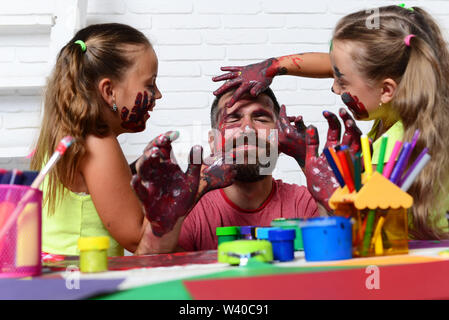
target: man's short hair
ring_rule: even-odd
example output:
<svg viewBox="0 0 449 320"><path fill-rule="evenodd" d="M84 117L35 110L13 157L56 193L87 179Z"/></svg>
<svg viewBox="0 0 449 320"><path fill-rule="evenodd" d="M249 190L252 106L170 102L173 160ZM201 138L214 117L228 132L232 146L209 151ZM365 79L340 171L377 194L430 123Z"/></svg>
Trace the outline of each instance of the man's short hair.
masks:
<svg viewBox="0 0 449 320"><path fill-rule="evenodd" d="M219 101L223 95L230 91L228 90L223 93L215 98L212 104L211 109L210 115L211 123L211 127L215 129L217 128L218 114L218 105ZM259 94L266 94L273 102L275 115L278 116L280 111L280 106L275 95L273 91L269 87L264 91Z"/></svg>

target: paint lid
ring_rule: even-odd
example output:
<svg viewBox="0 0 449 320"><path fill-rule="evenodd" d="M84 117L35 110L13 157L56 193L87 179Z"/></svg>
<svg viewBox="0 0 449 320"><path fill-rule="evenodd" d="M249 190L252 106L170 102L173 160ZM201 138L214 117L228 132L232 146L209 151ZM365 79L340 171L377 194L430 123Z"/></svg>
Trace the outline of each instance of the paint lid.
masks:
<svg viewBox="0 0 449 320"><path fill-rule="evenodd" d="M253 234L254 230L257 227L255 226L241 226L240 229L240 234L243 235Z"/></svg>
<svg viewBox="0 0 449 320"><path fill-rule="evenodd" d="M280 229L276 228L269 231L269 240L272 241L292 240L294 240L296 236L296 231L293 229Z"/></svg>
<svg viewBox="0 0 449 320"><path fill-rule="evenodd" d="M313 227L325 227L336 226L341 223L350 223L351 219L349 218L335 216L333 217L326 217L310 218L300 223L300 227L302 228Z"/></svg>
<svg viewBox="0 0 449 320"><path fill-rule="evenodd" d="M109 247L109 237L105 236L102 236L98 237L80 237L78 240L78 248L80 251L97 250L107 250Z"/></svg>
<svg viewBox="0 0 449 320"><path fill-rule="evenodd" d="M262 240L268 240L268 232L271 230L277 229L278 228L270 227L260 227L256 228L256 238Z"/></svg>
<svg viewBox="0 0 449 320"><path fill-rule="evenodd" d="M240 234L239 233L239 228L235 226L229 226L225 227L217 227L216 230L216 235L219 236L236 235Z"/></svg>
<svg viewBox="0 0 449 320"><path fill-rule="evenodd" d="M297 218L291 219L280 218L272 220L271 225L272 227L276 227L293 226L299 226L299 223L304 220L303 219Z"/></svg>

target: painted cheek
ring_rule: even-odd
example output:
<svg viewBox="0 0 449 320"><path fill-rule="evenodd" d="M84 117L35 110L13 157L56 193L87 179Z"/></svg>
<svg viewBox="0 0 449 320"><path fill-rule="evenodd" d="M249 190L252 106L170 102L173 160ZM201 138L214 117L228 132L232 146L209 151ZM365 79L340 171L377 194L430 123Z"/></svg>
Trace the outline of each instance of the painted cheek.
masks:
<svg viewBox="0 0 449 320"><path fill-rule="evenodd" d="M146 115L149 109L148 99L148 95L146 91L145 91L143 97L141 92L137 94L134 106L129 113L128 107L123 107L121 113L122 124L121 125L123 128L131 130L136 132L144 130L145 128ZM154 100L154 95L151 95L150 100ZM142 97L144 98L142 102Z"/></svg>
<svg viewBox="0 0 449 320"><path fill-rule="evenodd" d="M366 118L368 117L368 113L365 106L364 105L357 97L358 96L352 96L350 93L346 92L341 95L342 100L348 108L349 108L356 118L361 119Z"/></svg>

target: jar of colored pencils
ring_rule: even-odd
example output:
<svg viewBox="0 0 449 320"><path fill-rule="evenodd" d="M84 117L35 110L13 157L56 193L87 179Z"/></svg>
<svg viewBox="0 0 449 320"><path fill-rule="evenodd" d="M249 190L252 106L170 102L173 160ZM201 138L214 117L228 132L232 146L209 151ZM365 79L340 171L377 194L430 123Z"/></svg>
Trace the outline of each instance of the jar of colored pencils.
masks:
<svg viewBox="0 0 449 320"><path fill-rule="evenodd" d="M336 216L343 216L352 219L352 245L354 257L362 257L386 255L403 254L408 253L408 227L407 210L413 205L413 198L408 194L403 191L397 186L377 172L375 172L359 191L350 193L347 187L337 189L331 197L329 201L329 206L333 209Z"/></svg>
<svg viewBox="0 0 449 320"><path fill-rule="evenodd" d="M80 237L78 241L78 248L80 252L80 271L87 273L103 272L108 270L108 263L107 250L109 247L109 237L105 236L100 237Z"/></svg>

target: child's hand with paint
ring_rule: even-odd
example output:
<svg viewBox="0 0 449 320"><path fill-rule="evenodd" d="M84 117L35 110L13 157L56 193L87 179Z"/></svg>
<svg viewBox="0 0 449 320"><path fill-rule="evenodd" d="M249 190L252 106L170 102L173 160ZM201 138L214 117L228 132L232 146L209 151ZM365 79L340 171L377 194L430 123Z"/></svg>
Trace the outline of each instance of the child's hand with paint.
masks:
<svg viewBox="0 0 449 320"><path fill-rule="evenodd" d="M170 154L172 149L171 143L179 136L171 131L154 139L145 150L144 154L138 162L136 166L138 175L134 175L131 183L144 208L146 216L150 222L154 235L159 237L171 231L180 217L186 216L194 205L199 184L201 169L201 162L196 164L191 161L185 174L176 162L171 159ZM190 152L190 159L193 159L196 153L202 153L202 148L199 146L193 146Z"/></svg>
<svg viewBox="0 0 449 320"><path fill-rule="evenodd" d="M232 98L226 103L226 107L231 107L244 93L249 92L252 96L256 96L270 85L275 75L282 74L282 68L280 67L278 59L274 58L270 58L259 63L243 66L235 66L221 67L221 71L228 71L230 72L213 78L211 79L215 82L225 80L229 80L213 93L216 95L220 95L230 89L238 86L238 89L234 93Z"/></svg>
<svg viewBox="0 0 449 320"><path fill-rule="evenodd" d="M145 149L143 155L136 164L137 174L133 176L132 185L144 207L146 215L151 224L153 234L159 237L171 231L181 217L185 217L205 193L212 190L228 186L232 183L236 173L234 165L225 163L224 156L211 158L203 164L202 155L203 151L201 146L193 146L190 152L188 170L184 173L171 155L172 148L171 143L178 137L180 133L170 131L155 138Z"/></svg>
<svg viewBox="0 0 449 320"><path fill-rule="evenodd" d="M303 121L302 116L294 117L287 117L285 105L282 105L280 110L279 117L276 122L276 128L278 131L278 143L279 151L294 158L302 169L305 164L306 147L305 138L306 127ZM294 121L294 126L290 123Z"/></svg>
<svg viewBox="0 0 449 320"><path fill-rule="evenodd" d="M339 185L332 170L329 165L324 154L318 155L319 141L319 137L318 132L315 126L309 125L306 131L306 147L305 168L304 173L306 177L308 189L317 202L325 208L327 212L331 212L328 201L335 190ZM361 150L361 145L360 140L361 132L350 115L344 109L340 109L339 113L344 122L345 130L341 143L340 144L341 126L336 115L328 111L323 112L324 117L327 119L329 127L325 147L333 147L339 145L343 145L348 146L351 154L352 155Z"/></svg>

